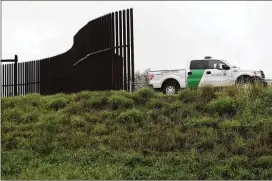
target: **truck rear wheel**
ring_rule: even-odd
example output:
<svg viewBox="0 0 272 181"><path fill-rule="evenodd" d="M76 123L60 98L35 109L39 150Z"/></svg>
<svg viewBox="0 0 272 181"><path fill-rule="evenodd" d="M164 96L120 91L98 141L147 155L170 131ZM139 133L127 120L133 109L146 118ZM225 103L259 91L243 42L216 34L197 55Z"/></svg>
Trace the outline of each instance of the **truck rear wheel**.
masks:
<svg viewBox="0 0 272 181"><path fill-rule="evenodd" d="M175 83L169 82L170 83L166 83L163 87L163 90L162 90L164 94L177 94L179 89L178 85Z"/></svg>

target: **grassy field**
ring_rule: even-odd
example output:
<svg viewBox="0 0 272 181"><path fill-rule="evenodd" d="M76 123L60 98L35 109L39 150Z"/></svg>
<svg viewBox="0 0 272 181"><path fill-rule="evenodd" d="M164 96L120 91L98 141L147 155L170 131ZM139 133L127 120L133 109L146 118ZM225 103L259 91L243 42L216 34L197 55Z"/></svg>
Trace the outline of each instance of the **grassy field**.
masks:
<svg viewBox="0 0 272 181"><path fill-rule="evenodd" d="M251 87L230 87L226 89L216 90L211 87L206 87L196 90L185 90L177 95L168 96L153 92L151 89L145 88L131 94L123 91L95 92L84 92L69 95L61 94L50 96L41 96L34 94L23 97L2 98L1 113L1 137L2 152L1 157L1 173L2 179L30 179L34 180L43 179L57 180L74 179L89 180L98 179L188 179L272 179L272 87L265 88L258 86Z"/></svg>

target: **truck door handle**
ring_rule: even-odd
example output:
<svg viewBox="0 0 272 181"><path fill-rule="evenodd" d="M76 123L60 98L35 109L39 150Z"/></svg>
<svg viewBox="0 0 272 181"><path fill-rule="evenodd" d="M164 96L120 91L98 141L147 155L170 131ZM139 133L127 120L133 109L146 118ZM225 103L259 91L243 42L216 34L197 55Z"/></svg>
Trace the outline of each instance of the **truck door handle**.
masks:
<svg viewBox="0 0 272 181"><path fill-rule="evenodd" d="M205 73L210 74L211 74L211 71L208 71Z"/></svg>
<svg viewBox="0 0 272 181"><path fill-rule="evenodd" d="M192 72L188 72L188 75L192 75Z"/></svg>

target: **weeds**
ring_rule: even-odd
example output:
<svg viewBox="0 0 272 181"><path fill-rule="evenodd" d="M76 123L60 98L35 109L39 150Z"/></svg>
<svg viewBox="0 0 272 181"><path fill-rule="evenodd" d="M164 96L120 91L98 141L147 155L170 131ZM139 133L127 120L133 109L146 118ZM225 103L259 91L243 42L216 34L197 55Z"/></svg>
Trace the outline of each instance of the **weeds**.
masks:
<svg viewBox="0 0 272 181"><path fill-rule="evenodd" d="M118 95L112 95L109 99L108 101L113 110L124 109L132 108L133 106L133 100L128 98L124 96Z"/></svg>
<svg viewBox="0 0 272 181"><path fill-rule="evenodd" d="M272 103L272 91L271 87L264 88L256 84L250 87L235 86L219 89L207 86L199 89L187 89L182 91L177 95L164 95L155 93L152 89L148 88L141 89L133 93L121 91L89 92L85 91L72 95L59 94L50 96L28 95L24 97L17 97L5 98L1 100L2 106L1 114L2 122L1 136L2 152L2 167L1 174L3 179L62 179L115 179L119 180L138 179L197 179L272 179L271 163L272 139L271 107Z"/></svg>
<svg viewBox="0 0 272 181"><path fill-rule="evenodd" d="M224 98L216 100L215 100L211 102L208 104L208 108L211 113L217 113L222 117L232 117L236 115L237 111L237 107L234 100L230 98Z"/></svg>
<svg viewBox="0 0 272 181"><path fill-rule="evenodd" d="M142 123L140 122L144 121L144 114L138 110L134 109L130 110L129 110L121 113L119 117L116 119L120 122L124 124L137 123Z"/></svg>

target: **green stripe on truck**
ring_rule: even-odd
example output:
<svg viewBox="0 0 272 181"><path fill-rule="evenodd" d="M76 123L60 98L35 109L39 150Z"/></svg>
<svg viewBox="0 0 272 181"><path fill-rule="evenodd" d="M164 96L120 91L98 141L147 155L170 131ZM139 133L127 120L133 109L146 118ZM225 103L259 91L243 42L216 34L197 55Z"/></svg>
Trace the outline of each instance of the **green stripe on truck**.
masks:
<svg viewBox="0 0 272 181"><path fill-rule="evenodd" d="M190 88L194 88L198 87L203 75L205 71L205 69L199 69L197 70L191 70L192 74L193 75L188 75L187 81L189 89Z"/></svg>

